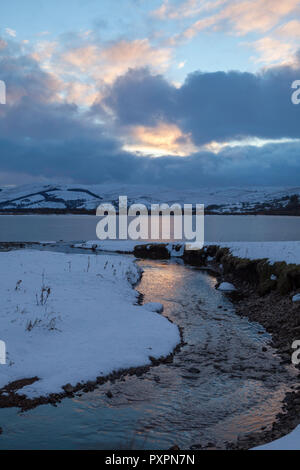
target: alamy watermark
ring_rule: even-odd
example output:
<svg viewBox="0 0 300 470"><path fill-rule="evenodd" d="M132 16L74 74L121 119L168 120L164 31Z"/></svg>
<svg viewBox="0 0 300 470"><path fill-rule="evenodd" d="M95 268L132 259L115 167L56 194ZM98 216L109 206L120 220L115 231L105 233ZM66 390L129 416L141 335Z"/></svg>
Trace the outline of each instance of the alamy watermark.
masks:
<svg viewBox="0 0 300 470"><path fill-rule="evenodd" d="M4 81L0 80L0 105L5 105L6 103L6 85Z"/></svg>
<svg viewBox="0 0 300 470"><path fill-rule="evenodd" d="M299 105L300 103L300 80L296 80L292 83L291 88L295 90L292 94L291 99L292 103L295 105Z"/></svg>
<svg viewBox="0 0 300 470"><path fill-rule="evenodd" d="M6 346L5 342L0 340L0 365L5 365L6 363Z"/></svg>
<svg viewBox="0 0 300 470"><path fill-rule="evenodd" d="M191 250L196 249L201 249L204 244L204 204L183 204L175 203L171 205L165 203L159 204L151 204L150 208L143 204L133 204L128 207L128 200L127 196L119 196L118 206L110 203L103 203L98 207L96 215L101 218L96 229L97 237L101 240L140 240L152 242L153 241L169 241L184 242L187 249Z"/></svg>
<svg viewBox="0 0 300 470"><path fill-rule="evenodd" d="M300 363L300 340L295 340L292 345L292 349L296 350L295 351L292 355L292 363L295 365L299 365Z"/></svg>

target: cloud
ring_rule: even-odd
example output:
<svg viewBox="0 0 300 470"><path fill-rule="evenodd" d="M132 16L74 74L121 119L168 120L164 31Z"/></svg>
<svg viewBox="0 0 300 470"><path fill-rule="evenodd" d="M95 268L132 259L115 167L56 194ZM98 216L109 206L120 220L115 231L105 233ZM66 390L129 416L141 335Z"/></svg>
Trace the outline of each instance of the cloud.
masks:
<svg viewBox="0 0 300 470"><path fill-rule="evenodd" d="M216 155L206 152L201 152L185 158L176 157L154 158L137 156L128 152L117 151L116 147L109 142L101 147L98 140L74 139L70 141L54 141L45 145L37 142L31 142L24 146L0 137L1 154L0 171L15 175L13 182L20 179L20 175L24 175L24 181L71 181L84 183L97 184L110 182L147 185L148 184L178 188L193 188L217 186L246 186L269 185L273 186L284 185L298 185L299 181L300 163L299 156L300 148L299 144L267 145L259 149L252 147L228 149Z"/></svg>
<svg viewBox="0 0 300 470"><path fill-rule="evenodd" d="M149 66L156 72L164 73L171 64L172 50L168 47L153 47L148 39L143 39L111 41L106 43L100 42L99 38L90 31L84 33L67 35L55 41L38 41L35 45L31 57L38 62L41 68L51 74L56 80L61 82L63 99L84 106L89 106L97 99L101 99L103 89L108 84L113 83L116 78L126 73L129 69L138 67Z"/></svg>
<svg viewBox="0 0 300 470"><path fill-rule="evenodd" d="M195 145L200 146L207 144L213 141L220 142L256 137L263 139L300 138L299 118L300 114L300 108L291 103L291 83L300 77L300 68L286 66L269 69L257 74L236 72L194 73L189 75L184 84L179 89L169 83L161 75L154 75L146 70L132 70L118 79L109 90L104 102L111 110L115 116L119 126L137 125L154 126L162 122L177 125L184 134L190 135Z"/></svg>
<svg viewBox="0 0 300 470"><path fill-rule="evenodd" d="M52 57L54 53L58 46L58 43L54 41L38 41L36 45L35 44L35 49L33 53L32 52L32 57L38 62L44 65L45 66Z"/></svg>
<svg viewBox="0 0 300 470"><path fill-rule="evenodd" d="M95 65L99 60L99 51L96 45L88 44L90 45L75 48L68 50L61 56L61 60L66 63L66 66L70 65L73 67L79 68L82 72L86 72L88 68Z"/></svg>
<svg viewBox="0 0 300 470"><path fill-rule="evenodd" d="M169 67L171 56L171 50L168 48L162 48L152 47L148 39L137 39L132 41L122 40L106 44L105 46L96 44L89 44L75 48L71 48L61 54L60 60L60 66L66 70L69 66L74 67L94 78L96 80L100 80L107 83L111 83L119 76L124 74L131 68L141 67L148 65L157 71L164 71Z"/></svg>
<svg viewBox="0 0 300 470"><path fill-rule="evenodd" d="M79 106L85 106L89 107L93 105L96 101L100 99L101 96L99 91L94 84L88 84L84 82L76 81L74 82L68 82L64 84L64 89L63 93L67 102L71 103L75 103Z"/></svg>
<svg viewBox="0 0 300 470"><path fill-rule="evenodd" d="M118 182L153 184L175 187L185 187L271 184L298 184L300 164L300 142L286 142L267 144L262 147L252 146L222 146L217 154L208 150L204 150L204 146L212 142L222 143L252 137L265 139L300 138L299 117L300 108L291 104L291 82L300 77L300 67L277 67L256 74L233 72L202 73L198 72L190 75L182 86L178 88L171 84L161 75L147 69L131 69L106 86L103 99L87 109L83 109L63 99L66 84L41 67L39 62L29 54L24 54L22 47L13 41L8 40L0 51L0 76L7 84L7 105L0 107L0 178L6 176L12 182L46 180L72 181L89 183ZM126 149L126 144L161 150L169 155L162 158L140 157L132 148ZM70 93L79 94L90 93L90 88L78 88L77 81ZM182 153L182 149L186 150L184 159L169 153Z"/></svg>
<svg viewBox="0 0 300 470"><path fill-rule="evenodd" d="M292 20L288 22L279 27L275 33L279 36L281 36L285 38L288 38L299 39L300 35L300 21L296 20Z"/></svg>
<svg viewBox="0 0 300 470"><path fill-rule="evenodd" d="M189 38L208 28L218 29L239 35L245 35L249 33L256 32L265 33L278 25L280 21L299 9L299 0L269 0L231 0L227 1L212 1L203 3L198 1L183 2L179 8L182 9L180 16L184 15L184 11L192 13L186 16L193 16L199 14L200 18L186 29L182 36ZM160 16L166 16L173 19L177 18L176 7L171 8L168 3L163 3L160 10ZM204 11L215 10L212 14L203 15Z"/></svg>
<svg viewBox="0 0 300 470"><path fill-rule="evenodd" d="M288 63L297 49L297 40L299 36L299 27L297 19L289 21L292 14L300 14L299 0L247 0L208 1L204 2L189 0L180 3L178 6L165 1L155 13L159 18L177 19L187 17L198 17L195 21L169 39L169 45L175 46L185 41L189 41L202 32L214 32L218 31L239 37L249 36L253 43L247 42L246 45L253 47L258 53L258 57L253 57L256 63L262 62L266 65ZM258 38L253 41L254 33ZM282 21L287 21L286 25L282 25Z"/></svg>
<svg viewBox="0 0 300 470"><path fill-rule="evenodd" d="M286 0L283 2L280 0L245 0L243 1L232 1L220 14L217 20L222 21L226 20L233 27L237 34L243 35L253 31L257 31L265 33L278 24L280 20L299 8L299 0Z"/></svg>
<svg viewBox="0 0 300 470"><path fill-rule="evenodd" d="M0 37L0 50L2 50L7 47L7 42L5 41Z"/></svg>
<svg viewBox="0 0 300 470"><path fill-rule="evenodd" d="M16 31L10 28L6 28L5 30L6 34L13 38L16 37L17 34Z"/></svg>
<svg viewBox="0 0 300 470"><path fill-rule="evenodd" d="M21 46L14 42L7 42L4 48L0 48L0 69L1 79L5 81L7 85L7 101L8 105L2 112L9 112L12 106L16 106L21 102L26 100L34 105L36 102L43 103L57 100L60 85L58 81L51 75L42 70L34 59L29 55L24 55Z"/></svg>
<svg viewBox="0 0 300 470"><path fill-rule="evenodd" d="M126 145L126 149L129 150L155 156L168 155L186 156L194 153L196 149L191 140L191 136L188 134L184 134L179 127L174 124L158 123L155 127L137 126L133 126L129 131L132 137L134 143L131 145Z"/></svg>
<svg viewBox="0 0 300 470"><path fill-rule="evenodd" d="M155 75L145 68L143 69L131 69L124 75L118 78L108 90L106 97L103 101L106 106L112 110L118 122L122 125L133 125L156 126L158 122L170 121L170 117L173 111L175 112L175 104L176 88L169 84L162 75ZM96 106L94 112L98 111Z"/></svg>
<svg viewBox="0 0 300 470"><path fill-rule="evenodd" d="M283 42L275 38L269 37L264 37L247 45L254 48L259 55L253 59L256 63L269 64L292 64L295 59L295 54L299 45L294 45L288 42Z"/></svg>
<svg viewBox="0 0 300 470"><path fill-rule="evenodd" d="M227 0L211 0L199 2L199 0L187 0L179 5L170 3L169 0L164 0L161 6L156 10L152 12L152 15L162 20L165 19L169 19L173 20L178 19L187 18L199 15L200 13L207 12L214 9L227 2Z"/></svg>

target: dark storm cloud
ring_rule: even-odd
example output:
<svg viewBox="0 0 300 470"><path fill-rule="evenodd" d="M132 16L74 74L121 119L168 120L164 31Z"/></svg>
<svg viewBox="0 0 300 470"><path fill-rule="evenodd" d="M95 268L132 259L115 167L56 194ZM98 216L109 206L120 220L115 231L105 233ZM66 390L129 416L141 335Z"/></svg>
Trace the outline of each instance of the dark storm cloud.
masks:
<svg viewBox="0 0 300 470"><path fill-rule="evenodd" d="M228 149L216 155L204 151L186 158L174 157L154 158L148 157L140 157L120 150L112 140L102 141L102 145L90 139L74 139L61 142L48 142L30 141L21 144L7 140L0 139L1 157L1 171L23 174L29 174L36 177L41 176L60 180L64 177L82 183L100 183L109 182L143 184L152 184L177 188L195 188L211 186L288 185L298 185L300 170L300 143L276 144L270 144L260 148L251 147Z"/></svg>
<svg viewBox="0 0 300 470"><path fill-rule="evenodd" d="M242 137L279 138L300 138L300 108L291 103L291 84L300 74L300 69L296 70L286 67L282 67L256 75L248 73L231 72L227 73L222 72L202 74L198 73L190 75L184 85L178 92L178 109L179 121L182 117L183 128L191 132L196 143L208 142L212 140L223 141L237 139Z"/></svg>
<svg viewBox="0 0 300 470"><path fill-rule="evenodd" d="M159 121L175 122L186 132L191 132L195 144L202 144L214 141L225 141L247 137L272 138L280 138L284 137L295 138L300 138L300 108L292 104L291 99L292 92L291 85L295 79L300 79L300 68L284 67L277 67L258 74L235 72L226 72L206 73L196 72L188 76L183 86L178 89L170 84L162 76L152 76L148 70L132 70L117 80L110 90L105 103L111 107L116 114L121 125L141 124L154 126Z"/></svg>
<svg viewBox="0 0 300 470"><path fill-rule="evenodd" d="M151 75L147 69L131 69L127 74L116 79L115 83L111 87L105 100L105 104L113 110L120 123L126 125L140 125L153 126L158 122L164 120L172 121L173 117L175 118L176 102L176 89L171 85L160 75ZM97 113L97 107L93 110Z"/></svg>

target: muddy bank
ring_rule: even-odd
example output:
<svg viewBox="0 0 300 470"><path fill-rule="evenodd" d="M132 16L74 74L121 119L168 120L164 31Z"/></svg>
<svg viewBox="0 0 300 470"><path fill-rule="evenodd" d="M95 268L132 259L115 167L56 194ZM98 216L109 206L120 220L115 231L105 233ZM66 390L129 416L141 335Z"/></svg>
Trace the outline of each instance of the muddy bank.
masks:
<svg viewBox="0 0 300 470"><path fill-rule="evenodd" d="M52 404L54 407L64 399L74 397L75 395L80 396L80 393L93 392L96 388L109 382L113 384L118 380L122 380L127 377L134 376L138 377L148 372L151 368L156 367L162 364L172 364L175 355L184 344L182 337L182 330L180 330L181 336L181 341L169 356L159 358L149 357L151 364L143 366L124 369L117 371L113 371L110 375L97 377L95 381L89 381L85 383L79 383L75 386L68 384L62 386L63 392L49 395L48 396L31 399L26 396L18 393L22 388L39 380L39 377L27 378L13 382L0 389L0 408L20 408L21 411L28 411L42 405ZM106 395L111 398L110 392Z"/></svg>
<svg viewBox="0 0 300 470"><path fill-rule="evenodd" d="M235 306L237 314L248 318L261 324L272 336L272 345L278 352L282 360L282 365L291 363L291 358L294 351L292 347L293 342L300 339L300 303L292 302L292 296L300 289L300 266L294 265L289 265L284 262L271 265L265 260L241 260L230 255L228 251L217 250L213 259L218 269L220 261L223 268L219 276L220 281L228 281L233 283L238 289L237 293L229 294ZM283 403L283 412L277 415L277 420L274 424L272 430L251 436L237 443L237 448L247 449L256 446L275 440L287 434L300 424L300 385L292 392L287 394Z"/></svg>

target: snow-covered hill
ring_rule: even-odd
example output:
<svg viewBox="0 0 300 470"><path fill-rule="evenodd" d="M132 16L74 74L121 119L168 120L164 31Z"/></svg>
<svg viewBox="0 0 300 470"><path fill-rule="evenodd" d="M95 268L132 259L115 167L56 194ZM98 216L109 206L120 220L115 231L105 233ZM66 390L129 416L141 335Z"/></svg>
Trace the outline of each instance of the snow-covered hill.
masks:
<svg viewBox="0 0 300 470"><path fill-rule="evenodd" d="M128 205L137 202L146 204L149 208L152 203L205 204L206 212L219 214L230 213L262 213L266 212L300 214L300 187L275 188L269 187L235 188L202 188L193 191L179 190L147 186L121 185L116 184L104 185L81 185L77 184L39 185L35 184L16 187L0 187L0 212L61 212L65 213L72 212L94 212L101 202L111 202L117 206L119 196L128 196Z"/></svg>

